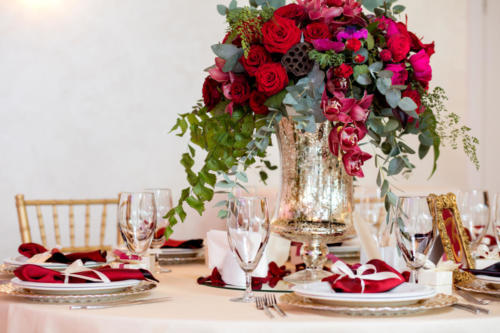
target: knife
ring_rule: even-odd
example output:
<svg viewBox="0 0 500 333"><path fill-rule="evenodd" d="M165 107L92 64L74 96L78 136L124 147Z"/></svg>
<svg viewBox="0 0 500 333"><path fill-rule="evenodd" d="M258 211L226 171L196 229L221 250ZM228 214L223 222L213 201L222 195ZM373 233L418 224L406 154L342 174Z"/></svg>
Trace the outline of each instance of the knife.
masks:
<svg viewBox="0 0 500 333"><path fill-rule="evenodd" d="M478 314L482 313L489 314L489 310L476 306L469 304L457 303L452 305L453 307L464 310L470 312L474 314Z"/></svg>
<svg viewBox="0 0 500 333"><path fill-rule="evenodd" d="M79 305L69 306L70 310L74 310L87 309L87 310L102 309L117 307L122 307L124 306L137 305L155 303L163 302L172 298L170 297L162 297L160 298L142 299L130 301L122 301L111 303L102 304L96 305Z"/></svg>

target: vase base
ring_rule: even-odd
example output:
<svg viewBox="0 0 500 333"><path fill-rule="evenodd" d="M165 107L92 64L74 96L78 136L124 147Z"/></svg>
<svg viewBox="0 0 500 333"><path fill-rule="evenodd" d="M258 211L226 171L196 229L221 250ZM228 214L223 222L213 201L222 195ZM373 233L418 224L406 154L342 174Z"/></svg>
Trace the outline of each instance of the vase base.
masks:
<svg viewBox="0 0 500 333"><path fill-rule="evenodd" d="M285 281L294 284L302 284L315 282L319 281L328 276L332 275L332 273L324 270L316 269L306 269L301 271L294 273L284 278Z"/></svg>

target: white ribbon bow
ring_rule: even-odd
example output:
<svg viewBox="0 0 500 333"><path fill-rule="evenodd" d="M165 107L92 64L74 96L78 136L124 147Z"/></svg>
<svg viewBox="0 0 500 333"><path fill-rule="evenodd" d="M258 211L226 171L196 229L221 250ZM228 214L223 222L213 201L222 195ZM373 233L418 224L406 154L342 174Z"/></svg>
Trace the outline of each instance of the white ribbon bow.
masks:
<svg viewBox="0 0 500 333"><path fill-rule="evenodd" d="M365 285L365 280L379 281L388 279L393 278L401 279L400 276L393 272L378 272L375 266L371 264L365 264L358 267L355 274L345 263L339 260L331 266L331 270L334 274L338 274L339 276L334 283L340 279L346 276L352 279L359 279L361 283L361 293L364 293ZM375 273L363 275L364 271L365 272L369 270L374 270Z"/></svg>
<svg viewBox="0 0 500 333"><path fill-rule="evenodd" d="M101 272L85 267L82 260L78 259L66 268L62 273L65 277L64 283L66 284L69 282L69 278L72 277L83 279L88 281L97 282L109 283L111 282L109 278ZM99 277L97 278L89 277L76 274L80 272L84 272L87 271L91 271L95 273Z"/></svg>

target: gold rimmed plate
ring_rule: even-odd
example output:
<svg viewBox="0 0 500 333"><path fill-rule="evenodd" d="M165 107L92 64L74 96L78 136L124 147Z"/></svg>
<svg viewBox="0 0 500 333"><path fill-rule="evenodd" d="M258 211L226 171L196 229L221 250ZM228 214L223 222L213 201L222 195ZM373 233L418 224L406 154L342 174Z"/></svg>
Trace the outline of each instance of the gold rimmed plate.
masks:
<svg viewBox="0 0 500 333"><path fill-rule="evenodd" d="M460 282L455 285L457 288L466 291L485 294L493 296L500 297L500 289L498 285L493 285L485 281L477 279L473 279L473 280L465 282Z"/></svg>

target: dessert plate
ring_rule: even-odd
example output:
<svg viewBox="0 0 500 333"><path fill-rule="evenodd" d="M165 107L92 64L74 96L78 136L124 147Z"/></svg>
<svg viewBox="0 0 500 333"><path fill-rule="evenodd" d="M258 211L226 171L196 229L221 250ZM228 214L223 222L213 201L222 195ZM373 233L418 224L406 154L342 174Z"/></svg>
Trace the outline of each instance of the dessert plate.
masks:
<svg viewBox="0 0 500 333"><path fill-rule="evenodd" d="M4 264L9 266L18 267L23 265L28 264L28 258L24 256L19 256L15 257L4 259ZM63 270L68 267L68 264L60 263L44 262L46 263L32 263L35 265L50 269L57 270ZM102 266L107 263L100 263L92 261L89 261L84 264L84 267L93 268Z"/></svg>
<svg viewBox="0 0 500 333"><path fill-rule="evenodd" d="M59 283L44 283L23 281L16 277L10 281L13 286L25 289L35 293L57 295L66 295L71 294L73 295L84 294L88 295L93 294L97 294L118 292L130 287L138 285L141 281L137 280L127 280L105 283L101 282L97 283L73 283L69 284Z"/></svg>

